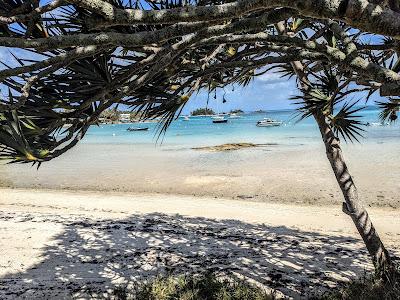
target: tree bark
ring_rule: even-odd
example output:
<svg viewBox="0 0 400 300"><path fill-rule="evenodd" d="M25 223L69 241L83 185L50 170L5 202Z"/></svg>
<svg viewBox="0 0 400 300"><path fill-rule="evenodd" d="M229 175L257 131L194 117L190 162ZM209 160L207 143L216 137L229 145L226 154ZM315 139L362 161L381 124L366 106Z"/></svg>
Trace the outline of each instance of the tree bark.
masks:
<svg viewBox="0 0 400 300"><path fill-rule="evenodd" d="M326 154L336 178L345 200L343 204L343 211L350 216L365 244L374 264L377 275L383 278L392 271L392 263L388 252L385 248L362 202L359 198L357 189L350 174L344 159L339 140L335 135L331 127L322 114L313 114L318 125L326 150Z"/></svg>
<svg viewBox="0 0 400 300"><path fill-rule="evenodd" d="M377 275L384 279L388 279L394 269L388 252L384 246L367 212L358 196L358 191L350 174L344 159L339 140L334 133L331 126L325 117L321 112L314 112L313 116L319 128L326 150L326 154L336 178L345 200L343 204L343 211L351 217L372 259L375 269ZM308 78L304 70L303 64L299 61L294 61L291 64L304 90L308 89L310 85ZM276 26L279 33L285 35L285 25L279 22Z"/></svg>

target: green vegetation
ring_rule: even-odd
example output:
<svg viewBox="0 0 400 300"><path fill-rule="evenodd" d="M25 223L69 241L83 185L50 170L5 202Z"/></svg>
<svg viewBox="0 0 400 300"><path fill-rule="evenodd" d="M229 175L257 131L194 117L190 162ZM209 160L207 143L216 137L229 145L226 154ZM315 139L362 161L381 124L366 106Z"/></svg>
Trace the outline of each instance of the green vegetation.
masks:
<svg viewBox="0 0 400 300"><path fill-rule="evenodd" d="M245 112L243 110L239 109L234 109L230 111L230 113L234 113L239 114Z"/></svg>
<svg viewBox="0 0 400 300"><path fill-rule="evenodd" d="M106 122L112 123L118 121L120 116L121 112L115 109L110 109L103 111L100 115L100 119L105 121Z"/></svg>
<svg viewBox="0 0 400 300"><path fill-rule="evenodd" d="M242 280L227 278L218 278L214 275L210 273L204 275L184 276L174 277L170 276L157 278L153 281L134 287L133 290L121 287L114 290L114 298L120 300L130 299L139 300L228 300L267 300L274 299L274 295L268 295L265 291Z"/></svg>
<svg viewBox="0 0 400 300"><path fill-rule="evenodd" d="M191 112L192 117L193 116L202 115L214 115L215 113L212 109L206 108L201 108L197 109Z"/></svg>
<svg viewBox="0 0 400 300"><path fill-rule="evenodd" d="M127 299L140 300L222 300L264 300L277 299L273 292L269 294L264 290L243 280L230 277L221 278L212 273L201 275L181 276L175 277L171 276L163 277L159 277L152 281L138 285L131 289L123 287L116 288L113 293L114 299L123 300ZM341 287L325 293L314 295L308 299L321 300L400 300L400 276L397 272L396 275L385 281L375 276L365 276L361 279L352 281L346 284Z"/></svg>
<svg viewBox="0 0 400 300"><path fill-rule="evenodd" d="M101 123L115 123L121 121L121 115L124 114L128 114L130 115L129 120L131 122L136 122L140 120L141 118L141 113L136 111L123 111L117 110L114 108L110 109L108 109L104 111L100 114L99 121Z"/></svg>
<svg viewBox="0 0 400 300"><path fill-rule="evenodd" d="M334 300L396 300L400 299L400 273L393 273L389 279L383 280L378 277L374 276L365 276L358 280L352 281L348 283L341 288L331 292L323 295L313 299Z"/></svg>
<svg viewBox="0 0 400 300"><path fill-rule="evenodd" d="M116 288L113 292L114 299L123 300L127 299L138 300L220 300L265 300L276 299L276 295L267 293L263 289L253 285L243 280L229 277L220 278L211 272L204 275L181 276L175 277L171 276L163 277L159 277L152 281L145 283L136 285L132 290L125 287ZM398 273L389 280L385 281L373 276L365 276L361 279L352 281L346 284L341 287L325 293L314 295L308 299L321 300L396 300L400 299L400 276Z"/></svg>

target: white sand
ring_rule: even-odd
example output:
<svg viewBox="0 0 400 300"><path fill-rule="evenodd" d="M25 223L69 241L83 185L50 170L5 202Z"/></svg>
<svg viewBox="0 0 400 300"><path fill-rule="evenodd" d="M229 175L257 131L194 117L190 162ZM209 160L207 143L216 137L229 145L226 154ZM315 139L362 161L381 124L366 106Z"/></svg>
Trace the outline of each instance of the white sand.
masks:
<svg viewBox="0 0 400 300"><path fill-rule="evenodd" d="M168 272L178 273L199 271L205 268L238 274L271 288L276 288L285 294L296 298L303 294L335 286L337 280L347 280L361 274L372 267L350 219L340 211L340 206L306 206L250 202L242 201L154 194L97 193L69 191L44 191L1 189L0 194L0 299L23 297L30 299L47 298L62 298L74 293L87 298L88 294L79 294L81 289L102 291L119 284L131 283L156 274ZM393 253L400 254L400 211L391 209L375 209L370 209L371 216L384 241Z"/></svg>

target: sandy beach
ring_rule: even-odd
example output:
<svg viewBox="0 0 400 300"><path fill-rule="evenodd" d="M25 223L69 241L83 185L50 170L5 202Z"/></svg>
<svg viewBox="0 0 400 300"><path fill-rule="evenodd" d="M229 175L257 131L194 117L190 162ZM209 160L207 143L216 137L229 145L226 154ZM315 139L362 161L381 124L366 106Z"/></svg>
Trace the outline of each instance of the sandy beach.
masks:
<svg viewBox="0 0 400 300"><path fill-rule="evenodd" d="M297 298L301 296L334 287L338 281L345 281L360 275L373 267L349 218L341 212L339 205L325 206L315 206L263 203L204 197L104 192L0 189L0 247L2 251L0 258L0 299L24 298L29 299L47 298L86 297L93 291L107 294L113 286L124 285L162 273L178 273L202 271L206 268L221 272L230 272L248 279L252 279L269 288L278 290L277 294ZM371 216L389 249L396 255L400 255L400 211L387 208L372 208L370 212Z"/></svg>

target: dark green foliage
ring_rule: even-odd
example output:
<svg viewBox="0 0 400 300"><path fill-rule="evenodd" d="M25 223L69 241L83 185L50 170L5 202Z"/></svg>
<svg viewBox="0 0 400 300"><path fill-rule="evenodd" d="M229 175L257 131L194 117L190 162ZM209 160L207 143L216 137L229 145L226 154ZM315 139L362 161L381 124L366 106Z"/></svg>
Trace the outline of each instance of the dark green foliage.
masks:
<svg viewBox="0 0 400 300"><path fill-rule="evenodd" d="M243 113L243 110L239 109L234 109L229 112L231 113L239 114Z"/></svg>
<svg viewBox="0 0 400 300"><path fill-rule="evenodd" d="M298 111L299 122L300 121L311 116L315 113L322 113L328 116L331 112L331 106L330 97L325 94L320 90L312 88L308 90L303 90L301 95L297 95L290 98L296 101L293 103L299 107L297 109Z"/></svg>
<svg viewBox="0 0 400 300"><path fill-rule="evenodd" d="M365 107L354 108L355 102L352 104L346 103L340 108L339 112L334 115L331 119L331 123L333 127L335 134L343 137L346 141L348 140L352 141L353 140L359 141L357 137L362 137L362 132L365 130L360 127L364 124L357 118L361 118L361 116L355 114Z"/></svg>
<svg viewBox="0 0 400 300"><path fill-rule="evenodd" d="M31 119L20 116L14 111L6 111L0 114L0 144L2 144L2 150L0 153L0 159L12 160L12 162L25 162L40 163L40 159L44 159L50 151L46 148L48 144L53 142L48 135L43 135L43 130L32 122ZM14 155L16 151L20 155L18 156Z"/></svg>
<svg viewBox="0 0 400 300"><path fill-rule="evenodd" d="M193 116L200 115L214 115L215 113L212 109L208 108L201 108L197 109L191 112L192 117Z"/></svg>
<svg viewBox="0 0 400 300"><path fill-rule="evenodd" d="M364 108L364 106L355 107L358 101L349 102L342 104L343 101L348 95L360 91L348 88L349 81L344 79L344 72L336 69L330 66L322 66L318 72L310 71L310 76L314 82L304 83L300 95L296 95L291 98L297 106L299 121L314 115L314 116L321 115L326 118L337 136L341 137L346 141L359 141L359 137L362 137L363 127L364 123L360 121L361 115L356 114Z"/></svg>
<svg viewBox="0 0 400 300"><path fill-rule="evenodd" d="M393 122L397 120L399 111L400 111L400 99L395 99L391 98L388 102L378 102L379 106L382 110L379 116L382 121L388 121Z"/></svg>

